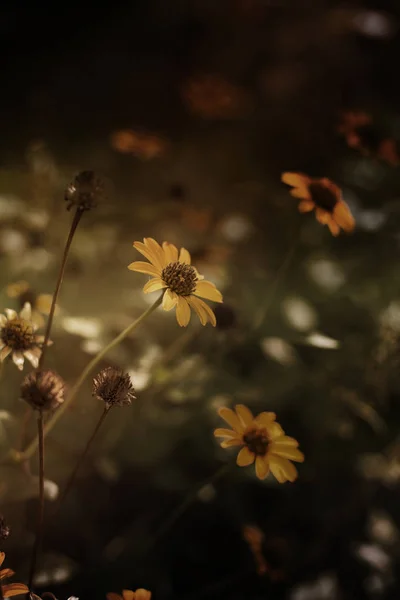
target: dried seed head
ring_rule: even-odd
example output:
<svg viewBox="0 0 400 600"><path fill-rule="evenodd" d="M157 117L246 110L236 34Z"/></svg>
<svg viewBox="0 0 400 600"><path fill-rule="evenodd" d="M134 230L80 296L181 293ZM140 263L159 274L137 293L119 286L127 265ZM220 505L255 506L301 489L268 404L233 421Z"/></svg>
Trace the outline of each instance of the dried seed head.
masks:
<svg viewBox="0 0 400 600"><path fill-rule="evenodd" d="M65 200L68 204L66 209L69 210L74 206L81 211L89 210L97 206L104 193L104 186L102 181L96 175L93 171L82 171L75 177L74 182L70 183L65 192Z"/></svg>
<svg viewBox="0 0 400 600"><path fill-rule="evenodd" d="M193 293L196 288L196 284L198 280L197 274L194 268L190 265L176 261L177 262L170 263L162 270L161 277L170 290L181 296L188 296Z"/></svg>
<svg viewBox="0 0 400 600"><path fill-rule="evenodd" d="M97 374L93 381L93 395L104 402L107 409L117 405L121 406L131 404L132 400L136 399L134 388L129 375L120 370L113 367L107 367Z"/></svg>
<svg viewBox="0 0 400 600"><path fill-rule="evenodd" d="M62 378L55 372L51 370L45 370L37 372L33 371L26 376L23 381L21 387L21 393L22 399L26 401L33 409L46 411L57 408L64 400L65 384Z"/></svg>
<svg viewBox="0 0 400 600"><path fill-rule="evenodd" d="M1 514L0 517L0 540L4 540L8 538L10 534L10 528L7 524L3 516Z"/></svg>

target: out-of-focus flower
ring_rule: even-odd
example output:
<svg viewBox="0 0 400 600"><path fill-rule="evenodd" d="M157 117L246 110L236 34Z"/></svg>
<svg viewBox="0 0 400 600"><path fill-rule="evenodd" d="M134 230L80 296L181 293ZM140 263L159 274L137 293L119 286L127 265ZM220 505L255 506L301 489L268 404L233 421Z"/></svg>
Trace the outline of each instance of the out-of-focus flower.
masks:
<svg viewBox="0 0 400 600"><path fill-rule="evenodd" d="M26 585L18 583L3 585L2 582L3 580L13 576L14 572L10 569L7 568L0 571L0 584L3 598L7 598L28 593L29 589ZM0 551L0 565L1 567L5 559L5 553Z"/></svg>
<svg viewBox="0 0 400 600"><path fill-rule="evenodd" d="M317 220L321 223L328 226L333 236L339 235L341 228L348 233L353 231L355 226L355 221L347 204L343 201L341 191L339 187L327 178L313 179L306 175L299 173L286 172L282 174L282 181L293 188L290 192L292 196L300 199L299 212L309 212L315 209Z"/></svg>
<svg viewBox="0 0 400 600"><path fill-rule="evenodd" d="M191 78L184 84L182 92L185 101L190 111L197 115L207 119L215 119L234 118L240 115L245 107L246 103L244 92L238 87L229 82L219 75L211 74L206 74Z"/></svg>
<svg viewBox="0 0 400 600"><path fill-rule="evenodd" d="M21 309L27 301L30 303L32 310L32 320L39 328L44 326L45 320L42 315L48 315L50 311L52 300L52 294L38 294L32 289L27 281L22 280L9 284L6 288L6 293L8 297L17 299L20 304ZM57 306L55 314L59 311Z"/></svg>
<svg viewBox="0 0 400 600"><path fill-rule="evenodd" d="M162 156L165 152L167 148L167 141L158 135L126 129L114 132L111 137L111 144L114 149L121 153L132 154L141 159L146 160L150 160Z"/></svg>
<svg viewBox="0 0 400 600"><path fill-rule="evenodd" d="M280 483L293 482L298 476L297 470L290 461L304 462L304 454L298 450L298 442L293 438L286 436L282 428L276 421L276 415L272 412L262 412L256 418L245 405L235 405L235 411L223 406L218 411L219 416L225 420L233 429L215 429L214 436L225 438L221 443L221 447L226 448L234 446L242 446L237 457L237 465L242 466L247 466L255 463L256 474L259 479L265 479L270 471Z"/></svg>
<svg viewBox="0 0 400 600"><path fill-rule="evenodd" d="M107 367L100 372L93 380L93 395L104 402L107 409L116 406L130 405L132 401L136 399L135 392L129 374L123 373L122 370L111 367Z"/></svg>
<svg viewBox="0 0 400 600"><path fill-rule="evenodd" d="M344 111L341 115L341 120L337 131L344 136L349 147L356 149L362 150L363 148L362 138L359 130L371 124L372 120L371 115L363 111Z"/></svg>
<svg viewBox="0 0 400 600"><path fill-rule="evenodd" d="M73 182L66 187L65 196L65 200L67 203L67 210L70 210L72 206L81 211L87 211L97 206L99 202L104 197L104 186L102 181L93 171L87 170L77 174Z"/></svg>
<svg viewBox="0 0 400 600"><path fill-rule="evenodd" d="M131 270L154 276L144 286L143 291L147 293L159 290L164 290L162 305L163 309L168 311L176 307L176 315L179 326L187 326L190 320L191 308L196 312L203 326L209 321L215 327L216 319L213 311L200 297L216 302L222 302L222 295L212 283L205 280L191 264L191 258L189 252L183 247L180 251L172 244L164 241L161 247L153 238L144 238L144 243L134 242L133 246L151 262L149 263L138 261L132 263L127 267Z"/></svg>
<svg viewBox="0 0 400 600"><path fill-rule="evenodd" d="M38 328L37 324L32 321L32 316L31 305L26 302L23 308L18 315L13 309L5 309L5 315L0 314L0 361L2 362L11 354L13 362L17 366L19 370L23 369L25 357L31 363L34 368L37 368L41 353L41 349L40 345L44 342L44 336L38 336L34 334Z"/></svg>
<svg viewBox="0 0 400 600"><path fill-rule="evenodd" d="M34 409L42 411L51 410L55 409L64 402L65 384L63 380L55 371L49 370L44 370L38 372L34 371L28 374L23 380L21 387L21 397Z"/></svg>
<svg viewBox="0 0 400 600"><path fill-rule="evenodd" d="M268 570L268 566L266 561L263 555L262 547L264 540L264 533L257 527L248 525L243 528L243 536L247 543L252 553L257 566L257 571L259 575L264 575Z"/></svg>
<svg viewBox="0 0 400 600"><path fill-rule="evenodd" d="M107 600L151 600L151 592L142 588L140 588L134 592L130 590L123 590L121 595L112 592L107 594Z"/></svg>

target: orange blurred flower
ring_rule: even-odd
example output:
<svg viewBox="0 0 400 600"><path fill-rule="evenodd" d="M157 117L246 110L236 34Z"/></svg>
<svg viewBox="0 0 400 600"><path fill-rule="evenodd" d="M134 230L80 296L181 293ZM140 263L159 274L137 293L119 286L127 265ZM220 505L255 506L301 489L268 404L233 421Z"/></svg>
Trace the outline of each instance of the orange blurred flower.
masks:
<svg viewBox="0 0 400 600"><path fill-rule="evenodd" d="M243 90L218 75L207 74L194 77L188 80L184 85L182 91L183 97L190 111L197 115L207 119L216 119L233 118L239 115L245 107L246 102Z"/></svg>
<svg viewBox="0 0 400 600"><path fill-rule="evenodd" d="M300 173L287 172L282 174L281 180L294 188L290 192L292 196L300 199L299 212L309 212L315 209L317 219L320 223L328 225L332 235L337 236L340 232L340 228L349 233L353 231L355 226L355 221L347 204L343 201L341 191L339 187L327 178L315 179Z"/></svg>
<svg viewBox="0 0 400 600"><path fill-rule="evenodd" d="M3 580L13 576L14 572L10 569L7 568L0 571L0 582L2 597L7 598L19 595L28 593L29 589L26 585L18 583L3 585L2 582ZM0 565L1 567L5 559L5 553L0 551Z"/></svg>
<svg viewBox="0 0 400 600"><path fill-rule="evenodd" d="M142 588L140 588L134 592L130 590L122 590L122 596L118 594L111 592L106 595L107 600L151 600L151 592Z"/></svg>
<svg viewBox="0 0 400 600"><path fill-rule="evenodd" d="M344 136L349 147L361 150L365 150L359 130L364 127L371 124L372 120L371 115L363 111L343 111L341 117L341 121L338 127L338 132Z"/></svg>
<svg viewBox="0 0 400 600"><path fill-rule="evenodd" d="M266 561L263 555L262 547L264 540L264 535L262 531L257 527L249 525L245 525L243 529L243 536L248 544L257 565L257 573L261 575L265 574L268 570L268 566Z"/></svg>
<svg viewBox="0 0 400 600"><path fill-rule="evenodd" d="M298 448L298 442L293 438L286 436L282 428L276 421L276 415L272 412L263 412L254 417L251 411L244 405L235 405L235 411L225 407L219 409L218 413L233 429L218 428L214 432L214 436L224 438L220 446L226 448L234 446L242 446L237 457L237 465L242 466L247 466L255 463L256 476L260 479L265 479L270 471L280 483L291 482L295 481L298 476L296 467L289 461L304 462L304 455Z"/></svg>
<svg viewBox="0 0 400 600"><path fill-rule="evenodd" d="M111 144L114 149L121 153L132 154L141 159L146 160L157 158L165 153L167 145L165 140L159 136L152 134L130 130L120 130L113 133L111 137Z"/></svg>

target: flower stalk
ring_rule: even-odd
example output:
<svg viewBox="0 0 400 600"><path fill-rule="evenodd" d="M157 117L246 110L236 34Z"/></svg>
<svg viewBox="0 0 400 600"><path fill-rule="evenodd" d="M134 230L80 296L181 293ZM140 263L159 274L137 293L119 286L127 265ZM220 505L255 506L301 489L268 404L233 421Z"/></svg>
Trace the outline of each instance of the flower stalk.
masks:
<svg viewBox="0 0 400 600"><path fill-rule="evenodd" d="M41 409L38 413L37 423L38 429L39 463L39 504L37 524L36 535L32 552L28 587L31 590L36 569L37 561L43 533L44 511L44 445L43 422L43 412Z"/></svg>

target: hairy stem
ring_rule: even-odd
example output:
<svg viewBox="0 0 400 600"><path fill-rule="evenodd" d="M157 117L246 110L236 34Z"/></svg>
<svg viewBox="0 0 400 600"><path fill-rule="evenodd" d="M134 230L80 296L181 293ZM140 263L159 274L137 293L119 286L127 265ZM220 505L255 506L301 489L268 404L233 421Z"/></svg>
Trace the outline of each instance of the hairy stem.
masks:
<svg viewBox="0 0 400 600"><path fill-rule="evenodd" d="M162 301L162 295L155 302L124 330L117 336L92 359L85 368L72 388L68 397L47 421L44 428L44 437L50 432L61 417L71 405L78 393L81 387L93 369L96 367L106 354L120 343L138 326L152 313L159 307ZM26 450L18 455L18 459L23 461L29 459L34 453L38 445L38 438L35 438L26 449Z"/></svg>
<svg viewBox="0 0 400 600"><path fill-rule="evenodd" d="M78 225L82 216L83 212L82 210L78 208L75 213L71 226L64 250L58 277L54 293L53 294L51 307L49 312L41 356L39 361L38 370L40 370L43 366L51 331L56 305L63 279L68 256L71 244Z"/></svg>
<svg viewBox="0 0 400 600"><path fill-rule="evenodd" d="M38 420L37 418L38 432L39 458L39 501L36 536L32 552L28 587L31 590L36 569L37 560L42 538L44 514L44 446L43 423L43 412L39 411Z"/></svg>
<svg viewBox="0 0 400 600"><path fill-rule="evenodd" d="M73 470L68 480L63 492L60 496L55 509L54 514L57 513L68 494L72 487L75 481L77 474L89 451L93 442L105 419L109 411L109 407L105 407L104 410L93 431L92 434L88 440L83 451L79 457Z"/></svg>

